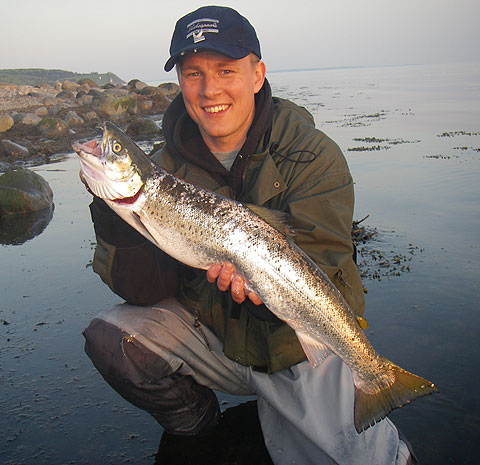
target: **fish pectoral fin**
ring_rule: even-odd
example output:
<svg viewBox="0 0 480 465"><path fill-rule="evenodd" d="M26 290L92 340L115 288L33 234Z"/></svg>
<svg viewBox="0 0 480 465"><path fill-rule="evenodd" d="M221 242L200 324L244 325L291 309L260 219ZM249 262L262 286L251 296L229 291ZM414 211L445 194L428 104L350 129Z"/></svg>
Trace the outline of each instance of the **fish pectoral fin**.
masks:
<svg viewBox="0 0 480 465"><path fill-rule="evenodd" d="M332 352L326 345L316 340L311 337L300 331L296 331L297 337L308 359L312 366L316 367L328 357Z"/></svg>

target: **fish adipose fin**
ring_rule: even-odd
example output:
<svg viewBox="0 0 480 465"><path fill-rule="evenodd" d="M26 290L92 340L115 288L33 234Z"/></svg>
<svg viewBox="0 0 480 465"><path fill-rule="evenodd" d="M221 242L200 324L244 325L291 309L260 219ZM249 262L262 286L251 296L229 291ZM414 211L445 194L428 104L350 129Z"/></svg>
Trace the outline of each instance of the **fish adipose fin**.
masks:
<svg viewBox="0 0 480 465"><path fill-rule="evenodd" d="M316 367L323 361L333 352L325 345L317 341L303 333L297 330L296 333L297 337L307 358L312 366Z"/></svg>
<svg viewBox="0 0 480 465"><path fill-rule="evenodd" d="M399 408L418 398L438 391L434 384L401 368L388 360L382 357L386 363L395 375L395 380L393 384L388 387L379 390L378 392L371 394L365 392L355 386L354 424L357 432L360 433L384 418L394 409Z"/></svg>

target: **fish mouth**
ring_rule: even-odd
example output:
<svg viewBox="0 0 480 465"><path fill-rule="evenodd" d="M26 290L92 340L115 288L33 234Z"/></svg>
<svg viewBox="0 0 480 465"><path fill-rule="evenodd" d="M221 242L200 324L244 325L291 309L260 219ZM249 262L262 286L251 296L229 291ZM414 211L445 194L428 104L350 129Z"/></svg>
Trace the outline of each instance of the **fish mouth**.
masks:
<svg viewBox="0 0 480 465"><path fill-rule="evenodd" d="M87 184L90 191L95 196L122 204L130 205L136 202L143 190L140 188L137 192L132 192L129 183L130 177L118 178L114 181L109 178L108 169L104 160L104 139L100 145L97 140L93 140L83 143L76 142L72 144L72 147L79 156L81 168L81 176L83 181Z"/></svg>
<svg viewBox="0 0 480 465"><path fill-rule="evenodd" d="M75 151L82 159L85 158L85 155L90 155L94 156L98 158L102 155L102 147L95 138L89 141L84 143L75 142L72 146Z"/></svg>

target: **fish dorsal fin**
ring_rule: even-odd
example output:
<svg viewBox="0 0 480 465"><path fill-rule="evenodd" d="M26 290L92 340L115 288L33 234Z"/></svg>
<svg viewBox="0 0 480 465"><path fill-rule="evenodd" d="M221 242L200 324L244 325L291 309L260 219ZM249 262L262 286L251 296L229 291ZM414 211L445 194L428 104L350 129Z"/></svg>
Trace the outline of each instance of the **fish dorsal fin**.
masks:
<svg viewBox="0 0 480 465"><path fill-rule="evenodd" d="M283 234L288 237L294 237L294 232L293 228L289 226L287 222L289 217L288 213L279 210L271 209L264 207L252 204L243 204L248 208L255 214L258 216L271 226L276 229Z"/></svg>
<svg viewBox="0 0 480 465"><path fill-rule="evenodd" d="M308 359L312 366L316 367L328 357L332 352L326 345L319 342L302 332L296 330L296 334L303 349Z"/></svg>

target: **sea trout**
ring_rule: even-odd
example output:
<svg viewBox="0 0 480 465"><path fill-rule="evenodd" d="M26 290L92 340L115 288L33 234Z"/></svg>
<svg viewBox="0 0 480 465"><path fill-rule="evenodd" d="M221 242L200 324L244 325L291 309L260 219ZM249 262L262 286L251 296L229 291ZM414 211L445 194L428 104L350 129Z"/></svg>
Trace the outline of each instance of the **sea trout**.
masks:
<svg viewBox="0 0 480 465"><path fill-rule="evenodd" d="M275 315L293 328L310 363L314 366L332 352L341 358L351 370L355 391L353 419L356 430L360 433L382 419L391 411L417 398L437 391L434 384L399 367L376 352L361 329L353 311L325 273L290 239L243 204L186 182L170 174L153 163L134 142L112 123L106 122L101 145L94 140L84 144L74 143L73 147L80 157L81 175L93 194L103 199L121 217L162 250L184 264L205 270L214 264L232 262L237 271L243 275L249 286Z"/></svg>

